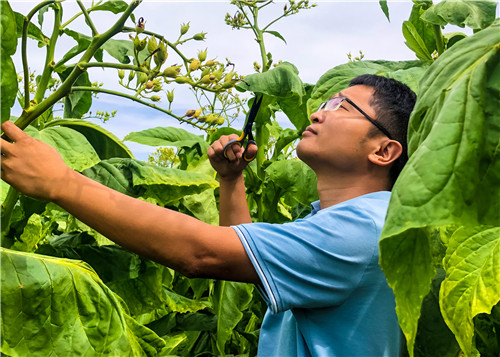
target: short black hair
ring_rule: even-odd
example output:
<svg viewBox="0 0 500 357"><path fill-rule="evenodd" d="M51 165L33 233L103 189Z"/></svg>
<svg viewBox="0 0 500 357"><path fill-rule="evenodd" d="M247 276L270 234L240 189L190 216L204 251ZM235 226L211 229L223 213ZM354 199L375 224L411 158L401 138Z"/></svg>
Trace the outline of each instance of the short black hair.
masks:
<svg viewBox="0 0 500 357"><path fill-rule="evenodd" d="M401 143L403 150L401 155L393 164L390 171L390 176L391 188L408 160L407 143L407 132L410 115L415 105L417 96L408 86L394 79L376 75L369 74L365 74L356 77L351 81L349 86L361 85L365 85L373 88L374 90L370 105L374 108L376 115L376 119L390 133L393 139ZM368 136L373 137L382 133L375 126L369 131Z"/></svg>

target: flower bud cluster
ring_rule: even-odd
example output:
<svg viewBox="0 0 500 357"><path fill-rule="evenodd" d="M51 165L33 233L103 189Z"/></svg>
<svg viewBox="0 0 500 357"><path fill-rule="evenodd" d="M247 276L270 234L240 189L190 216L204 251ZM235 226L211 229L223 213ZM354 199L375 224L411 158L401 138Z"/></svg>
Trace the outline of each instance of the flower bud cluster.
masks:
<svg viewBox="0 0 500 357"><path fill-rule="evenodd" d="M188 118L189 121L203 124L203 126L207 128L222 125L225 121L224 117L218 115L214 113L210 113L206 115L201 115L203 110L199 109L192 109L187 111L183 118Z"/></svg>

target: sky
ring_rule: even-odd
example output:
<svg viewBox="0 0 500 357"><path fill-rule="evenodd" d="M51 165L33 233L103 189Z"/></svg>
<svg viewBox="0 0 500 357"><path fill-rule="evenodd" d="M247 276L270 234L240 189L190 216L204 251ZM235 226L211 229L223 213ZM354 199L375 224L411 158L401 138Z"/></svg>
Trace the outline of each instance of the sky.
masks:
<svg viewBox="0 0 500 357"><path fill-rule="evenodd" d="M272 52L274 61L288 61L295 65L303 82L316 83L321 76L330 69L348 61L347 52L357 57L362 50L365 60L412 60L416 57L405 45L400 24L410 16L412 1L389 1L390 23L386 18L377 1L316 1L317 6L281 20L269 29L280 32L287 42L270 35L265 38L267 52ZM208 57L224 62L226 58L235 64L236 72L245 75L254 73L253 62L259 60L258 46L251 31L233 29L223 21L227 12L233 16L238 9L228 1L152 1L144 0L134 12L136 19L143 16L147 30L163 34L171 41L176 41L181 24L190 22L190 33L207 32L206 41L192 41L180 48L189 57L196 57L198 50L207 49ZM152 110L133 102L105 94L100 94L93 102L92 112L117 110L116 116L102 126L122 139L130 132L160 126L179 126L179 122L158 111ZM90 80L104 83L104 88L119 90L117 70L104 70L94 68L89 70ZM181 115L196 105L194 98L189 92L176 89L172 111ZM30 68L40 75L45 53L44 49L38 48L35 41L30 40L28 50ZM276 1L262 12L259 18L261 24L266 24L281 13L286 2ZM98 31L102 32L106 30L115 17L110 12L94 12L90 14ZM126 142L138 159L145 160L153 148L137 144ZM12 9L25 15L38 1L10 1ZM60 48L56 49L56 61L70 48L74 45L74 41L65 36L59 39ZM74 1L64 1L63 5L64 13L63 22L73 16L79 9ZM69 28L90 35L90 31L81 18L70 24ZM47 35L51 30L51 11L45 14L42 30ZM19 48L14 57L17 73L22 71ZM165 65L177 63L172 50ZM116 38L127 39L128 35L122 34ZM164 107L168 105L166 100L161 102ZM185 124L180 127L191 131ZM126 26L134 26L130 20ZM16 107L11 113L16 116Z"/></svg>

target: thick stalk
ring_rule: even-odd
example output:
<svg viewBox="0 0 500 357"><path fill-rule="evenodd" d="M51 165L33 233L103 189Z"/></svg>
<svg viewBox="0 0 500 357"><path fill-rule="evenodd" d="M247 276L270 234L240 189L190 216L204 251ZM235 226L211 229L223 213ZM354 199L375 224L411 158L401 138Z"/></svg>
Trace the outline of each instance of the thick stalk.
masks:
<svg viewBox="0 0 500 357"><path fill-rule="evenodd" d="M75 66L70 74L54 93L37 105L32 107L26 108L16 122L16 125L22 129L26 128L30 123L46 110L57 102L62 98L70 93L71 87L76 80L86 69L81 65L89 62L100 47L109 39L122 30L124 24L130 15L140 3L143 0L136 0L132 2L119 19L109 30L102 34L94 37L89 47L82 56L78 65Z"/></svg>
<svg viewBox="0 0 500 357"><path fill-rule="evenodd" d="M441 55L444 51L444 45L443 38L441 30L441 27L438 25L433 25L433 27L435 38L437 49L438 54Z"/></svg>
<svg viewBox="0 0 500 357"><path fill-rule="evenodd" d="M29 84L29 70L27 58L27 49L28 27L30 22L35 13L47 5L51 4L55 2L55 0L50 0L42 2L33 8L24 19L21 45L22 57L23 68L24 80L24 109L28 109L30 105Z"/></svg>
<svg viewBox="0 0 500 357"><path fill-rule="evenodd" d="M41 78L37 86L37 91L35 95L35 103L39 103L43 100L47 87L49 81L51 77L53 70L54 55L55 51L55 47L59 34L59 29L61 18L61 9L60 4L54 4L54 24L52 33L49 44L47 50L44 68Z"/></svg>
<svg viewBox="0 0 500 357"><path fill-rule="evenodd" d="M6 233L10 230L10 223L13 211L19 197L19 192L12 187L10 187L6 196L2 204L2 212L1 210L2 216L1 233L2 239Z"/></svg>

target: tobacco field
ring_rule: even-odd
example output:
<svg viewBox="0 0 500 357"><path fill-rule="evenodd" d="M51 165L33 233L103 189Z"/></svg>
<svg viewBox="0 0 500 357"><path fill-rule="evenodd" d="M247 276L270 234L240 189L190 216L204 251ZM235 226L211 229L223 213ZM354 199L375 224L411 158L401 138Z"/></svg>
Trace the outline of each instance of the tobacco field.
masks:
<svg viewBox="0 0 500 357"><path fill-rule="evenodd" d="M346 87L352 78L365 73L382 75L403 81L419 95L409 126L409 161L394 187L380 244L381 266L396 296L398 318L406 340L405 356L499 356L500 348L500 25L494 1L416 1L401 28L408 47L415 53L415 61L352 60L328 70L314 84L301 81L299 68L289 62L275 62L265 48L265 35L285 40L287 36L271 29L274 22L260 24L258 15L271 6L285 6L279 21L317 5L306 1L232 1L234 12L224 19L233 28L252 31L261 49L253 73L237 73L237 64L209 57L203 43L206 33L192 33L189 23L179 23L179 33L169 37L148 31L147 20L137 15L141 1L77 1L81 12L63 15L65 2L51 0L39 2L28 14L14 13L8 1L1 1L1 120L11 120L31 135L55 147L72 169L122 193L193 216L208 223L218 224L218 181L205 153L208 146L222 135L241 132L233 119L247 113L251 91L264 96L254 127L259 153L244 172L250 211L254 221L287 222L309 214L309 203L317 199L314 173L293 154L312 112L328 97ZM189 279L168 268L125 251L54 204L25 197L1 181L1 354L10 356L256 356L259 330L266 307L254 285L205 279ZM164 126L131 132L123 141L96 123L85 119L97 94L115 95L164 113L180 125ZM122 91L111 90L92 81L89 69L97 67L115 72ZM35 41L46 54L43 74L31 74L26 42ZM176 111L175 87L191 88L194 109L183 115ZM135 159L127 141L158 147L155 158L147 162ZM107 12L110 20L106 32L98 32L92 20L95 12ZM72 30L72 18L84 17L91 36ZM73 39L73 47L55 50L62 36ZM447 25L471 28L473 35L447 31ZM282 128L275 117L280 111L289 119L290 127ZM23 68L15 67L12 57L21 53ZM187 42L200 45L198 51L183 50ZM390 3L380 1L381 10L389 17ZM52 17L53 28L42 27L43 19ZM203 135L192 134L187 127L203 130ZM63 113L54 111L55 105L64 105ZM125 32L127 40L114 38ZM99 113L107 119L115 114Z"/></svg>

